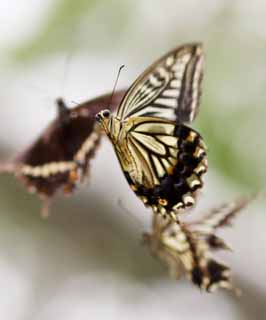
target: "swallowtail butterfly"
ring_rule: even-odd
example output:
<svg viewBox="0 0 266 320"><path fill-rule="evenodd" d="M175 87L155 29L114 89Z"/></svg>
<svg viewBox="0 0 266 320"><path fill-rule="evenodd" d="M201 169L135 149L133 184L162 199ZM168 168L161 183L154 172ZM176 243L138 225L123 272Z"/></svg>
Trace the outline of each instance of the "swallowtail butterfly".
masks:
<svg viewBox="0 0 266 320"><path fill-rule="evenodd" d="M223 288L233 290L240 295L240 290L233 287L230 268L213 257L213 252L220 250L230 250L229 246L224 241L224 240L216 235L216 230L227 225L231 224L233 218L254 199L254 197L238 199L209 211L210 212L198 221L190 223L175 223L170 219L164 219L159 215L154 215L153 218L152 232L143 234L144 243L148 244L152 254L166 264L172 277L179 278L181 274L182 269L191 281L200 288L209 292L214 291L219 288Z"/></svg>
<svg viewBox="0 0 266 320"><path fill-rule="evenodd" d="M0 171L14 173L16 177L25 184L29 192L37 193L43 201L43 213L47 215L48 205L51 199L59 189L63 189L68 194L72 192L78 182L83 180L87 174L89 167L89 161L94 155L100 141L100 133L99 126L95 121L95 116L99 109L99 105L103 105L107 106L110 102L111 94L107 94L80 104L76 107L71 109L67 107L62 99L57 100L58 113L56 118L44 131L34 143L27 148L11 161L0 165ZM122 90L117 92L113 96L111 109L115 109L120 102L126 91Z"/></svg>
<svg viewBox="0 0 266 320"><path fill-rule="evenodd" d="M190 44L179 47L165 55L151 66L134 82L125 95L118 109L116 116L111 115L110 110L102 110L96 117L112 143L126 178L132 189L140 198L146 206L151 206L154 212L158 212L165 216L169 215L176 221L179 212L194 205L197 191L203 186L202 176L207 170L207 162L205 145L199 133L182 123L187 122L192 122L197 115L201 93L201 83L203 72L203 50L201 44Z"/></svg>

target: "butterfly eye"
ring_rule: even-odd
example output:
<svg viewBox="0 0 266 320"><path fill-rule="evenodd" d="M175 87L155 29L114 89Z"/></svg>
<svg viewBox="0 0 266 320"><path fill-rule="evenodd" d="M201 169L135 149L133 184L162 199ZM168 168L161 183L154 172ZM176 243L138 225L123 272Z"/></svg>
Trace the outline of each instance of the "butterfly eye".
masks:
<svg viewBox="0 0 266 320"><path fill-rule="evenodd" d="M103 117L108 118L110 117L110 110L104 110L102 113Z"/></svg>
<svg viewBox="0 0 266 320"><path fill-rule="evenodd" d="M101 120L101 118L100 114L98 114L95 116L95 120L98 122L102 121Z"/></svg>

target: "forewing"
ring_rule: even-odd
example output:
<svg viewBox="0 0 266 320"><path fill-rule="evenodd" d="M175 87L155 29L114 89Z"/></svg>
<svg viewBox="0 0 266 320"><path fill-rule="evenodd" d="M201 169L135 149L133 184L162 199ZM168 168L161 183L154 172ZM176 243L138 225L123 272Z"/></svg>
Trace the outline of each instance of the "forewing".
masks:
<svg viewBox="0 0 266 320"><path fill-rule="evenodd" d="M240 211L249 205L251 201L252 201L258 196L256 195L252 196L239 198L232 201L224 204L219 207L212 209L204 216L199 220L192 223L189 225L196 230L210 235L214 233L215 229L226 226L231 225L233 220Z"/></svg>
<svg viewBox="0 0 266 320"><path fill-rule="evenodd" d="M132 85L125 96L119 108L117 115L122 121L133 116L148 116L162 118L181 123L193 121L197 114L198 110L201 93L201 84L203 72L203 52L201 44L190 44L179 47L168 53L146 70Z"/></svg>

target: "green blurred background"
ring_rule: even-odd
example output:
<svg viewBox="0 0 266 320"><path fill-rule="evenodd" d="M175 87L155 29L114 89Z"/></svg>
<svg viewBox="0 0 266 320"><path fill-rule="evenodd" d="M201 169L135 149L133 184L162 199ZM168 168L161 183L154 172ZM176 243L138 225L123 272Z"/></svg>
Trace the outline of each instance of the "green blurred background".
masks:
<svg viewBox="0 0 266 320"><path fill-rule="evenodd" d="M54 99L62 95L70 106L112 89L118 68L121 64L126 64L119 81L119 87L127 87L144 68L168 50L180 44L192 41L203 41L206 53L206 66L201 111L194 125L202 134L209 149L209 172L199 205L193 214L240 195L264 189L266 177L265 163L266 157L265 139L266 113L265 74L266 31L265 27L266 5L263 1L190 0L182 1L62 0L0 0L0 87L1 118L0 135L0 154L2 159L7 159L30 143L55 115ZM109 142L104 140L92 167L89 183L69 199L59 197L52 208L51 217L44 221L39 217L39 201L26 193L22 186L9 176L0 176L0 285L0 319L122 319L140 319L150 317L154 319L266 319L265 299L266 295L265 274L266 255L265 214L263 202L252 205L237 220L234 228L223 233L236 251L223 257L233 267L236 282L245 293L241 300L224 293L209 295L199 292L185 280L174 282L168 279L166 271L140 244L140 233L149 228L151 213L144 208L127 186ZM127 210L118 205L119 198Z"/></svg>

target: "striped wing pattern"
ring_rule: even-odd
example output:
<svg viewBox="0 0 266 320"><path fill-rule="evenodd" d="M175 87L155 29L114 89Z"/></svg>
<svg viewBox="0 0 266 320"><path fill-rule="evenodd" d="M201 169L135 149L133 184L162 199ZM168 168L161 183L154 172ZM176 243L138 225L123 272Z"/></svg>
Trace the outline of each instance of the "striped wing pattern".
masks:
<svg viewBox="0 0 266 320"><path fill-rule="evenodd" d="M127 145L135 165L136 178L129 172L124 172L131 187L135 192L147 206L152 206L154 212L159 212L163 214L174 212L178 213L182 209L184 209L193 205L197 190L203 186L201 177L207 170L207 163L205 146L199 134L193 130L183 125L176 125L175 123L154 118L148 118L142 117L136 119L134 127L129 132L127 136Z"/></svg>
<svg viewBox="0 0 266 320"><path fill-rule="evenodd" d="M111 93L109 93L85 102L74 108L68 108L62 99L57 99L58 111L58 116L47 128L33 144L16 158L14 166L16 173L32 190L51 197L62 185L66 193L71 192L75 187L77 183L84 180L87 175L90 161L94 155L100 142L101 136L100 128L95 122L95 114L99 111L99 107L107 106L110 101ZM113 110L120 103L125 93L125 90L119 90L113 96Z"/></svg>
<svg viewBox="0 0 266 320"><path fill-rule="evenodd" d="M95 120L95 115L100 111L102 107L108 107L112 110L116 109L125 94L126 90L118 90L112 97L112 106L109 105L111 96L111 93L106 94L85 102L73 108L68 108L60 97L57 101L57 106L58 112L57 116L31 145L20 153L13 159L5 163L0 163L0 173L5 172L14 174L26 187L29 192L37 194L41 199L43 203L43 214L47 215L50 201L56 193L61 190L68 194L74 190L77 184L85 179L88 173L90 163L99 145L101 137L101 132L99 127Z"/></svg>
<svg viewBox="0 0 266 320"><path fill-rule="evenodd" d="M201 289L211 292L219 288L233 289L233 287L230 268L213 257L209 246L204 239L199 237L188 229L185 225L171 224L171 226L162 233L162 242L165 247L176 252L176 256L180 260L184 270L190 280Z"/></svg>
<svg viewBox="0 0 266 320"><path fill-rule="evenodd" d="M233 201L225 203L218 207L212 209L206 214L198 221L191 223L191 227L196 229L196 230L200 231L204 234L213 234L217 228L224 227L232 224L232 221L240 211L249 205L259 194L255 194L254 196L238 198Z"/></svg>
<svg viewBox="0 0 266 320"><path fill-rule="evenodd" d="M215 234L216 230L220 228L232 225L232 222L236 215L240 213L242 209L246 208L250 203L261 194L257 193L252 196L238 198L230 202L225 203L219 207L211 209L208 213L203 216L200 220L190 223L190 229L197 233L209 246L213 250L231 250L224 240Z"/></svg>
<svg viewBox="0 0 266 320"><path fill-rule="evenodd" d="M234 288L232 281L232 277L230 268L215 258L212 253L213 249L206 240L196 232L191 230L187 224L179 224L169 220L166 224L165 219L158 215L154 215L153 228L152 233L144 235L149 245L153 255L157 256L161 260L167 265L171 274L179 278L180 272L180 266L181 266L188 278L198 287L208 292L212 292L219 288L222 288L230 290L235 290L236 294L240 294L240 290Z"/></svg>
<svg viewBox="0 0 266 320"><path fill-rule="evenodd" d="M152 232L144 235L147 241L153 254L163 261L168 266L170 273L176 277L180 275L180 264L190 280L196 285L202 289L211 292L219 288L234 290L236 294L242 294L239 289L234 288L232 281L231 269L223 263L219 261L213 256L213 252L230 249L222 238L216 235L217 230L230 224L232 220L241 210L245 208L255 199L261 194L258 193L252 196L235 199L235 200L224 204L219 207L212 209L204 216L200 220L182 224L173 222L171 219L164 219L158 215L153 215Z"/></svg>
<svg viewBox="0 0 266 320"><path fill-rule="evenodd" d="M123 100L117 114L118 118L124 120L133 116L148 116L161 118L171 120L177 122L189 122L193 121L197 113L201 94L201 84L203 72L203 57L202 46L199 44L190 44L178 48L167 54L149 68L136 80L128 91Z"/></svg>

